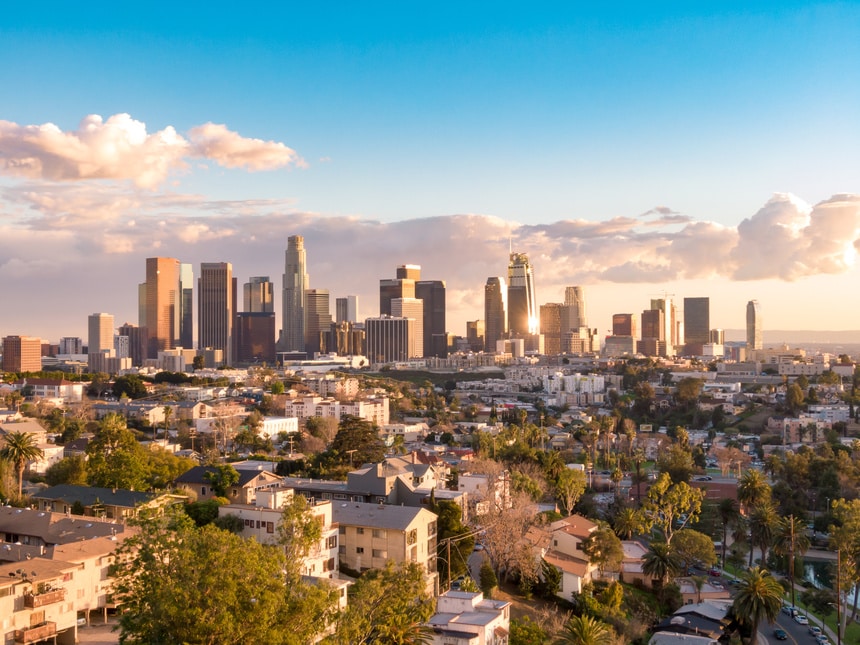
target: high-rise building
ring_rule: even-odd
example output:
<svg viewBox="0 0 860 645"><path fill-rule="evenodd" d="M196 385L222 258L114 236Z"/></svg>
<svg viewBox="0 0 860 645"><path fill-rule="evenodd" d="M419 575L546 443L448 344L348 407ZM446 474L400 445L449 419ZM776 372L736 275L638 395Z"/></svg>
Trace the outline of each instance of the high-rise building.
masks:
<svg viewBox="0 0 860 645"><path fill-rule="evenodd" d="M485 344L485 324L484 320L476 320L474 321L467 321L466 326L466 336L469 347L472 352L479 352L484 350Z"/></svg>
<svg viewBox="0 0 860 645"><path fill-rule="evenodd" d="M180 274L180 262L173 258L154 257L146 259L146 281L141 286L139 293L144 298L140 304L141 324L146 330L146 358L158 358L158 352L178 347L180 332L181 307Z"/></svg>
<svg viewBox="0 0 860 645"><path fill-rule="evenodd" d="M180 327L179 336L179 346L191 350L194 346L193 307L194 307L193 290L194 284L193 265L188 263L182 263L180 266L180 283L179 287L180 297L179 304L180 302L179 323Z"/></svg>
<svg viewBox="0 0 860 645"><path fill-rule="evenodd" d="M544 338L544 350L547 356L553 356L562 353L562 335L570 330L568 329L569 319L569 306L558 303L548 303L540 306L540 332Z"/></svg>
<svg viewBox="0 0 860 645"><path fill-rule="evenodd" d="M275 331L276 325L274 311L247 311L236 314L234 332L235 342L234 346L236 362L241 364L250 363L272 363L276 362Z"/></svg>
<svg viewBox="0 0 860 645"><path fill-rule="evenodd" d="M507 299L508 333L513 337L524 337L537 334L539 329L538 311L536 303L533 269L526 254L511 252L508 268Z"/></svg>
<svg viewBox="0 0 860 645"><path fill-rule="evenodd" d="M580 286L572 286L565 289L565 304L568 308L568 315L567 330L572 330L587 327L586 307L584 291L584 288Z"/></svg>
<svg viewBox="0 0 860 645"><path fill-rule="evenodd" d="M243 285L243 311L250 313L269 313L274 312L273 291L273 285L268 276L257 276L255 277L250 277L248 282Z"/></svg>
<svg viewBox="0 0 860 645"><path fill-rule="evenodd" d="M423 341L423 356L427 357L432 356L443 358L447 356L446 309L446 282L438 280L425 280L415 282L415 297L423 301L423 323L422 327Z"/></svg>
<svg viewBox="0 0 860 645"><path fill-rule="evenodd" d="M59 345L59 354L66 355L83 354L83 340L79 337L61 337Z"/></svg>
<svg viewBox="0 0 860 645"><path fill-rule="evenodd" d="M725 345L725 333L723 329L711 329L709 332L709 343L714 344L721 345Z"/></svg>
<svg viewBox="0 0 860 645"><path fill-rule="evenodd" d="M496 342L507 338L508 333L507 296L508 292L504 277L489 277L485 286L485 352L496 352Z"/></svg>
<svg viewBox="0 0 860 645"><path fill-rule="evenodd" d="M413 330L413 335L410 339L410 344L407 350L407 358L419 358L424 356L423 352L425 335L424 330L424 301L417 298L396 298L391 301L392 318L406 318L414 320Z"/></svg>
<svg viewBox="0 0 860 645"><path fill-rule="evenodd" d="M757 300L752 300L747 303L746 310L746 342L748 350L756 350L763 349L763 331L761 311L761 306Z"/></svg>
<svg viewBox="0 0 860 645"><path fill-rule="evenodd" d="M304 349L310 356L321 351L321 333L328 332L332 321L330 310L330 295L328 289L306 289L304 301L305 320L304 322L305 336Z"/></svg>
<svg viewBox="0 0 860 645"><path fill-rule="evenodd" d="M363 324L361 325L347 321L343 321L339 323L331 323L328 334L323 334L324 344L323 351L327 353L333 352L342 356L361 355L365 355L365 333Z"/></svg>
<svg viewBox="0 0 860 645"><path fill-rule="evenodd" d="M685 354L690 355L698 355L702 353L702 346L709 342L710 323L709 312L709 297L704 297L684 298L685 348Z"/></svg>
<svg viewBox="0 0 860 645"><path fill-rule="evenodd" d="M680 340L678 336L676 322L676 308L673 301L667 296L660 299L651 299L651 309L661 311L663 315L663 331L661 339L665 341L668 355L675 355L674 348L680 344Z"/></svg>
<svg viewBox="0 0 860 645"><path fill-rule="evenodd" d="M306 266L306 256L303 237L298 235L288 237L288 243L285 255L285 272L283 276L282 303L282 329L279 344L279 350L288 352L305 350L305 336L304 293L310 286Z"/></svg>
<svg viewBox="0 0 860 645"><path fill-rule="evenodd" d="M145 346L146 344L145 329L134 325L130 323L126 323L118 328L118 337L128 337L129 358L131 358L133 366L141 366L146 355Z"/></svg>
<svg viewBox="0 0 860 645"><path fill-rule="evenodd" d="M2 368L4 372L39 372L42 368L42 344L40 338L16 335L3 337L3 355Z"/></svg>
<svg viewBox="0 0 860 645"><path fill-rule="evenodd" d="M639 352L648 356L666 356L665 325L663 310L658 309L644 310L641 316L641 329L642 337L639 347Z"/></svg>
<svg viewBox="0 0 860 645"><path fill-rule="evenodd" d="M88 316L88 366L91 372L106 372L104 359L115 355L114 344L114 317L106 313L96 313Z"/></svg>
<svg viewBox="0 0 860 645"><path fill-rule="evenodd" d="M397 318L386 316L381 316L377 318L369 318L365 321L366 347L367 356L371 363L380 363L409 360L409 348L415 346L415 320L410 318Z"/></svg>
<svg viewBox="0 0 860 645"><path fill-rule="evenodd" d="M420 266L416 265L401 265L396 268L396 279L384 279L380 280L380 316L389 316L392 314L391 309L391 301L396 298L412 298L416 297L415 286L416 281L420 280Z"/></svg>
<svg viewBox="0 0 860 645"><path fill-rule="evenodd" d="M638 332L637 331L636 319L634 314L624 313L613 314L612 318L613 326L613 336L623 336L636 337Z"/></svg>
<svg viewBox="0 0 860 645"><path fill-rule="evenodd" d="M352 295L347 296L336 299L336 323L340 324L344 322L357 323L358 296Z"/></svg>
<svg viewBox="0 0 860 645"><path fill-rule="evenodd" d="M232 273L232 264L224 262L201 263L200 277L198 281L198 345L201 350L206 349L222 350L225 363L231 366L233 362L233 327L237 304L237 282Z"/></svg>

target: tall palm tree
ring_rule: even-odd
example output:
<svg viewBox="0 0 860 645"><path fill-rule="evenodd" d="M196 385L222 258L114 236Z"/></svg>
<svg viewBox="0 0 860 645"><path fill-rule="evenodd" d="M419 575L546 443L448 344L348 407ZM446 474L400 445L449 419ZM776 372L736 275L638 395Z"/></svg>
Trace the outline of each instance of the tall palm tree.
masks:
<svg viewBox="0 0 860 645"><path fill-rule="evenodd" d="M558 645L612 645L615 639L611 628L600 620L587 616L573 616L565 625L561 633L554 643Z"/></svg>
<svg viewBox="0 0 860 645"><path fill-rule="evenodd" d="M748 469L741 477L738 484L738 500L743 507L744 511L748 513L755 506L761 502L770 499L771 489L764 474L760 471L755 469Z"/></svg>
<svg viewBox="0 0 860 645"><path fill-rule="evenodd" d="M642 569L643 573L649 576L653 580L658 580L664 585L681 571L682 565L679 559L667 543L654 540L650 544L643 558Z"/></svg>
<svg viewBox="0 0 860 645"><path fill-rule="evenodd" d="M729 498L723 498L718 505L718 513L722 526L722 549L721 557L723 565L725 567L726 545L729 528L734 526L740 519L740 511L739 506L736 500Z"/></svg>
<svg viewBox="0 0 860 645"><path fill-rule="evenodd" d="M639 511L630 507L623 507L615 516L613 523L613 528L617 536L622 539L631 539L633 535L641 533L644 527L645 521L644 515Z"/></svg>
<svg viewBox="0 0 860 645"><path fill-rule="evenodd" d="M4 438L5 445L0 450L0 458L10 462L16 470L18 478L18 498L22 496L23 475L28 462L41 458L44 453L37 445L35 435L31 433L21 432L12 432L7 434Z"/></svg>
<svg viewBox="0 0 860 645"><path fill-rule="evenodd" d="M759 547L761 552L761 562L763 566L766 562L767 551L773 541L780 520L775 506L768 500L757 503L752 509L749 517L750 537L750 559L749 564L751 568L754 547Z"/></svg>
<svg viewBox="0 0 860 645"><path fill-rule="evenodd" d="M810 541L807 535L804 523L800 518L791 515L779 520L775 536L773 548L774 552L788 558L789 581L791 582L791 605L795 606L794 572L796 555L802 557L808 550L810 546Z"/></svg>
<svg viewBox="0 0 860 645"><path fill-rule="evenodd" d="M782 603L783 589L777 580L770 575L769 571L760 567L754 567L745 573L741 574L740 581L732 606L732 610L737 620L751 629L750 645L756 645L758 625L764 619L771 623L776 619Z"/></svg>

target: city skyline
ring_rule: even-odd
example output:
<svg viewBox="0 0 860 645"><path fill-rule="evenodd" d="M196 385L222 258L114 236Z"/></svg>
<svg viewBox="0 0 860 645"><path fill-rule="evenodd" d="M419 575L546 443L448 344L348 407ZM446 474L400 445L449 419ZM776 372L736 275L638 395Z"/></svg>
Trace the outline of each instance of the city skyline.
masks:
<svg viewBox="0 0 860 645"><path fill-rule="evenodd" d="M860 145L860 70L850 62L860 57L860 7L849 4L790 2L764 9L742 5L568 7L528 10L498 7L492 12L443 3L422 14L405 7L273 7L263 21L253 12L224 14L170 5L171 21L161 20L157 1L146 15L117 9L81 13L70 7L9 7L0 30L0 79L10 91L0 117L0 335L86 336L87 315L109 311L117 323L138 321L136 294L129 287L147 257L172 257L196 268L209 261L231 262L241 284L253 276L273 276L278 330L284 325L280 292L288 237L304 236L314 288L328 289L332 297L359 296L359 320L377 314L378 283L400 264L421 264L425 275L446 282L446 331L465 336L466 321L482 319L484 286L489 276L504 276L509 249L528 255L535 272L536 306L564 300L566 286L581 285L588 290L588 324L605 336L616 312L642 312L659 293L710 298L711 327L745 330L745 303L759 301L769 329L860 329L851 293L860 277L860 189L854 152Z"/></svg>

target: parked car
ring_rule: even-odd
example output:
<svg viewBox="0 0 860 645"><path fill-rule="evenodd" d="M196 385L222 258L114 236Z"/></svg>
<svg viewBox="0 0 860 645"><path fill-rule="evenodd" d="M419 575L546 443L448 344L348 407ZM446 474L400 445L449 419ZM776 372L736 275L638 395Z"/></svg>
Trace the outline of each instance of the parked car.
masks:
<svg viewBox="0 0 860 645"><path fill-rule="evenodd" d="M712 481L712 477L710 476L700 476L696 478L696 481Z"/></svg>
<svg viewBox="0 0 860 645"><path fill-rule="evenodd" d="M802 625L808 625L808 620L806 616L801 614L797 614L794 618L795 622Z"/></svg>
<svg viewBox="0 0 860 645"><path fill-rule="evenodd" d="M821 630L818 626L812 625L810 625L808 629L809 633L815 637L816 637L821 634Z"/></svg>
<svg viewBox="0 0 860 645"><path fill-rule="evenodd" d="M714 577L719 577L721 576L721 572L720 570L715 568L711 568L708 572L708 575Z"/></svg>
<svg viewBox="0 0 860 645"><path fill-rule="evenodd" d="M782 610L782 612L790 616L794 616L796 612L796 608L792 606L788 605L783 605Z"/></svg>
<svg viewBox="0 0 860 645"><path fill-rule="evenodd" d="M787 640L788 637L786 632L782 629L780 628L776 628L773 633L774 637L778 640Z"/></svg>
<svg viewBox="0 0 860 645"><path fill-rule="evenodd" d="M816 644L821 645L830 645L831 642L826 635L822 634L820 634L815 637Z"/></svg>

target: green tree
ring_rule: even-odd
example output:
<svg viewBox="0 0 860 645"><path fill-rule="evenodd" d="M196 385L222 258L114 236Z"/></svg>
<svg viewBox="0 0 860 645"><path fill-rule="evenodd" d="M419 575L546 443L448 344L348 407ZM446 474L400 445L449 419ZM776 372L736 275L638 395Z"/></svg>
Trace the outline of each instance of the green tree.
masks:
<svg viewBox="0 0 860 645"><path fill-rule="evenodd" d="M748 522L750 530L750 537L751 547L758 547L761 552L761 562L765 563L767 559L767 552L774 539L775 533L778 527L779 519L776 508L769 499L756 504L751 510ZM751 548L749 566L752 567L753 548Z"/></svg>
<svg viewBox="0 0 860 645"><path fill-rule="evenodd" d="M144 397L148 394L142 378L134 373L129 375L120 376L115 379L112 388L113 394L118 398L125 396L132 399L136 399Z"/></svg>
<svg viewBox="0 0 860 645"><path fill-rule="evenodd" d="M300 577L302 560L321 539L323 526L322 519L311 512L311 508L306 498L300 494L293 494L290 499L284 504L277 529L278 543L286 556L287 566L285 570L289 585L297 582Z"/></svg>
<svg viewBox="0 0 860 645"><path fill-rule="evenodd" d="M716 555L713 541L710 537L698 531L690 529L684 529L677 532L672 543L671 548L682 563L684 576L688 575L690 567L698 563L711 568L716 562Z"/></svg>
<svg viewBox="0 0 860 645"><path fill-rule="evenodd" d="M45 475L46 483L51 486L64 484L77 485L87 485L87 460L81 455L74 455L63 459L47 468Z"/></svg>
<svg viewBox="0 0 860 645"><path fill-rule="evenodd" d="M615 638L613 630L607 625L598 619L588 616L573 616L565 625L561 633L555 641L556 645L613 645Z"/></svg>
<svg viewBox="0 0 860 645"><path fill-rule="evenodd" d="M645 509L653 526L661 531L667 544L670 544L675 531L698 521L701 511L704 494L702 490L690 487L686 482L673 483L668 474L664 472L660 474L648 492L648 498Z"/></svg>
<svg viewBox="0 0 860 645"><path fill-rule="evenodd" d="M613 527L617 536L623 539L630 540L635 535L642 534L646 528L646 519L644 515L640 510L629 507L624 507L619 510L613 519Z"/></svg>
<svg viewBox="0 0 860 645"><path fill-rule="evenodd" d="M3 438L4 444L0 451L0 458L10 463L13 467L17 475L17 489L18 499L22 498L23 484L23 476L29 462L39 459L45 454L38 446L35 434L24 432L16 431L7 433Z"/></svg>
<svg viewBox="0 0 860 645"><path fill-rule="evenodd" d="M555 491L556 497L560 503L566 515L570 515L579 499L585 491L586 485L586 479L584 471L567 468L564 468L559 474L555 486Z"/></svg>
<svg viewBox="0 0 860 645"><path fill-rule="evenodd" d="M730 498L724 498L719 502L717 510L720 519L722 530L722 547L721 560L725 565L726 559L726 545L729 530L743 521L737 501Z"/></svg>
<svg viewBox="0 0 860 645"><path fill-rule="evenodd" d="M239 482L240 476L238 472L232 465L225 464L212 467L203 475L203 479L210 484L217 497L221 497L228 498L227 490Z"/></svg>
<svg viewBox="0 0 860 645"><path fill-rule="evenodd" d="M510 622L510 636L509 645L544 645L548 639L548 634L541 626L531 620L527 615L521 619L513 618Z"/></svg>
<svg viewBox="0 0 860 645"><path fill-rule="evenodd" d="M665 586L668 582L680 573L682 564L678 557L667 543L662 541L652 540L643 558L642 569L643 573L647 575L653 580L659 581L661 586Z"/></svg>
<svg viewBox="0 0 860 645"><path fill-rule="evenodd" d="M91 486L135 490L145 490L149 488L146 450L138 443L133 434L126 426L125 418L117 414L108 414L99 424L94 434L94 439L87 445L87 454L88 482Z"/></svg>
<svg viewBox="0 0 860 645"><path fill-rule="evenodd" d="M806 532L805 523L799 518L792 515L780 518L776 532L773 549L777 554L787 558L788 562L789 579L792 583L790 589L792 606L795 606L795 590L793 582L795 578L795 559L804 555L810 547L810 540Z"/></svg>
<svg viewBox="0 0 860 645"><path fill-rule="evenodd" d="M449 587L448 564L450 564L451 579L455 579L469 571L468 562L468 557L473 551L475 540L472 529L462 522L463 509L456 502L444 500L437 503L434 498L429 510L437 514L437 555L442 565L439 569L440 587L445 588Z"/></svg>
<svg viewBox="0 0 860 645"><path fill-rule="evenodd" d="M759 567L755 567L740 575L740 580L732 606L732 611L736 619L750 630L750 644L755 645L757 641L758 626L763 619L773 623L779 613L783 596L783 589L777 580L771 576L768 571Z"/></svg>
<svg viewBox="0 0 860 645"><path fill-rule="evenodd" d="M795 414L802 408L805 398L803 391L799 385L795 382L788 386L785 397L785 402L788 409L791 414Z"/></svg>
<svg viewBox="0 0 860 645"><path fill-rule="evenodd" d="M397 564L389 560L384 568L366 571L350 589L348 606L339 619L333 641L339 645L362 645L366 644L393 645L419 644L427 642L429 634L424 624L434 612L434 601L427 589L427 582L420 565L413 562Z"/></svg>
<svg viewBox="0 0 860 645"><path fill-rule="evenodd" d="M602 524L583 541L582 548L584 553L589 556L591 563L597 565L601 575L606 569L615 570L620 565L624 557L623 548L620 540L608 525Z"/></svg>
<svg viewBox="0 0 860 645"><path fill-rule="evenodd" d="M688 482L691 480L695 467L692 456L689 450L680 444L673 444L666 450L661 453L656 465L658 471L662 473L668 473L673 483Z"/></svg>
<svg viewBox="0 0 860 645"><path fill-rule="evenodd" d="M755 469L748 469L742 475L738 483L738 500L745 510L749 513L753 507L762 502L770 499L771 495L771 488L763 472Z"/></svg>
<svg viewBox="0 0 860 645"><path fill-rule="evenodd" d="M494 592L498 585L498 581L495 572L489 562L485 560L480 567L479 576L480 587L486 598L492 598Z"/></svg>
<svg viewBox="0 0 860 645"><path fill-rule="evenodd" d="M358 466L368 463L380 463L384 457L384 444L378 436L377 430L372 423L359 417L347 415L340 420L337 433L334 438L329 452L341 465Z"/></svg>
<svg viewBox="0 0 860 645"><path fill-rule="evenodd" d="M287 566L285 556L278 548L247 540L211 525L199 529L182 517L170 516L143 520L140 532L124 541L118 550L115 568L115 594L125 609L119 619L120 643L139 645L151 643L186 643L190 645L213 645L221 643L276 643L282 645L303 645L310 642L330 621L337 601L332 589L299 581L288 585L279 573Z"/></svg>

